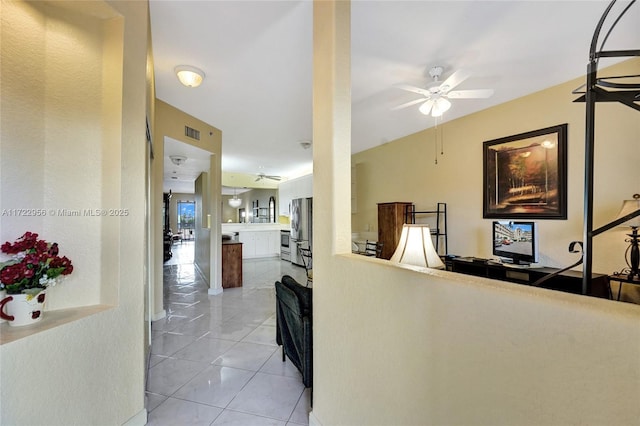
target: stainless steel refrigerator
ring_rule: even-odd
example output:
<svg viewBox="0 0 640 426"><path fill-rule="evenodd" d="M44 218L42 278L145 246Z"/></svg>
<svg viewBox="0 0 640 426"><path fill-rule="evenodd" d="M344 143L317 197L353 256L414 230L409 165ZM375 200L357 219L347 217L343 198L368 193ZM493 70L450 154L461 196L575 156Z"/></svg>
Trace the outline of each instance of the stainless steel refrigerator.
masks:
<svg viewBox="0 0 640 426"><path fill-rule="evenodd" d="M304 266L298 249L299 247L312 249L312 198L300 198L292 200L291 211L291 262L296 265L300 266Z"/></svg>

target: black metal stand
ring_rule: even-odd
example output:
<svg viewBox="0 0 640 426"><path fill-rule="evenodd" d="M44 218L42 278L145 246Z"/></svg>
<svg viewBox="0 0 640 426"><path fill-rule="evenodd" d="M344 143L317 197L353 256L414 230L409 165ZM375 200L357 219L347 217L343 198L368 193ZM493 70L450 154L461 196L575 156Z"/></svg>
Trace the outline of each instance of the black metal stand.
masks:
<svg viewBox="0 0 640 426"><path fill-rule="evenodd" d="M448 254L447 231L447 207L446 203L438 202L436 210L418 211L416 210L415 205L407 206L405 213L405 218L404 222L408 224L416 224L416 215L435 215L435 226L430 227L431 235L435 237L435 249L438 254L442 256ZM444 245L444 253L440 253L440 241L442 238Z"/></svg>
<svg viewBox="0 0 640 426"><path fill-rule="evenodd" d="M585 157L584 194L584 221L583 230L584 246L583 281L582 290L585 295L590 285L592 273L592 241L593 237L604 231L633 217L640 215L640 210L632 213L628 219L615 221L596 230L593 229L593 200L594 166L595 116L595 102L618 102L640 111L640 83L617 83L617 79L639 78L639 75L628 76L598 77L598 60L603 57L633 57L640 56L640 49L624 50L604 50L604 46L609 36L624 14L635 4L636 0L631 1L617 16L611 18L613 22L608 19L617 0L612 0L606 9L597 25L591 42L585 91L581 93L579 88L573 94L584 93L576 102L586 102ZM611 22L601 41L600 37L605 24Z"/></svg>

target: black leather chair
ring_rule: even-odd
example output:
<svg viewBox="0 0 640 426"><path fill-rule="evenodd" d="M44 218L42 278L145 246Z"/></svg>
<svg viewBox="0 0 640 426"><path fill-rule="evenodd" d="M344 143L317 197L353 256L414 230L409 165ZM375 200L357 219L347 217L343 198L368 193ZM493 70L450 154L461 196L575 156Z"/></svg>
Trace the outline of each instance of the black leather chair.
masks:
<svg viewBox="0 0 640 426"><path fill-rule="evenodd" d="M278 345L282 346L284 363L286 355L301 373L304 387L312 387L313 373L312 311L312 289L304 286L288 275L284 275L281 280L275 282L276 294L276 340Z"/></svg>

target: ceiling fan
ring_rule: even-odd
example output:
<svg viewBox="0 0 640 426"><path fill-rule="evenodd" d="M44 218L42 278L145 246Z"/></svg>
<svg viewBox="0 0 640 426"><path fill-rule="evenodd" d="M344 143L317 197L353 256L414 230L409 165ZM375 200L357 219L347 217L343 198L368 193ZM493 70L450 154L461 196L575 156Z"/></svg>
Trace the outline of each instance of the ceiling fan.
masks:
<svg viewBox="0 0 640 426"><path fill-rule="evenodd" d="M444 69L440 66L435 66L430 69L429 74L432 78L434 82L429 83L425 89L409 85L397 85L398 88L422 95L424 97L403 104L393 108L395 110L405 108L420 103L419 111L423 114L435 117L439 117L452 106L449 99L459 99L488 98L494 94L493 89L459 90L451 90L470 77L470 73L464 70L459 70L455 72L448 78L444 82L440 83L440 77Z"/></svg>
<svg viewBox="0 0 640 426"><path fill-rule="evenodd" d="M266 178L267 179L278 181L280 181L282 178L280 176L270 175L266 175L262 173L260 173L256 176L258 176L255 181L257 182Z"/></svg>

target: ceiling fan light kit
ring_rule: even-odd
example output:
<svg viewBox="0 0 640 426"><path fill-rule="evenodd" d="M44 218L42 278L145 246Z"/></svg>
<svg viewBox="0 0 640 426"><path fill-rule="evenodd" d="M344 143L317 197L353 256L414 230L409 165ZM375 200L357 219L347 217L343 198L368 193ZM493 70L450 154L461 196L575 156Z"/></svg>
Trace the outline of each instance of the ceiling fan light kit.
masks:
<svg viewBox="0 0 640 426"><path fill-rule="evenodd" d="M444 82L440 83L440 77L445 69L441 66L436 66L429 69L429 74L433 80L423 88L407 85L399 85L398 88L422 95L424 98L411 101L393 108L395 110L405 108L420 103L419 111L425 115L431 114L432 117L440 117L451 108L452 104L450 99L464 99L487 98L493 95L493 89L459 90L451 90L470 77L470 73L464 70L459 70L455 72L448 78Z"/></svg>
<svg viewBox="0 0 640 426"><path fill-rule="evenodd" d="M184 86L191 87L198 87L202 82L205 76L204 72L196 67L185 65L178 65L174 70L179 80Z"/></svg>

